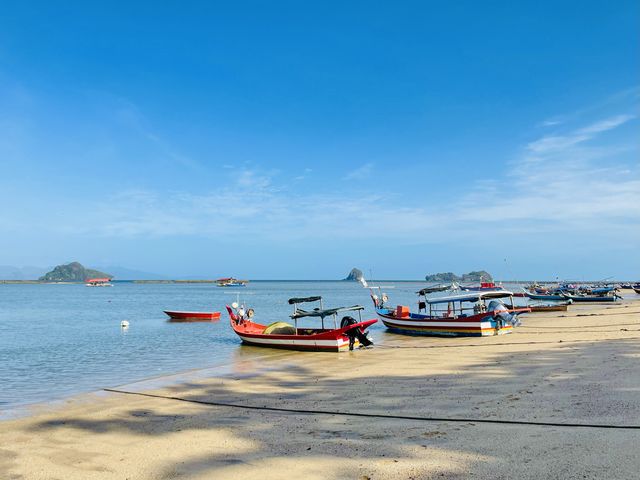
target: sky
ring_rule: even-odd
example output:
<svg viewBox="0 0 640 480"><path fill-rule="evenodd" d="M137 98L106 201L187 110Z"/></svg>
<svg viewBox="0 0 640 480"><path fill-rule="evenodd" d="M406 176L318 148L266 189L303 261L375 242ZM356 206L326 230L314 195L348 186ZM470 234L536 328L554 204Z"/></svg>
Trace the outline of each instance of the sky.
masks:
<svg viewBox="0 0 640 480"><path fill-rule="evenodd" d="M636 1L435 2L419 1L284 2L278 0L247 2L12 2L0 17L0 265L48 266L76 260L90 266L116 265L176 277L236 276L257 279L335 279L356 267L380 279L418 279L429 273L486 269L500 279L640 279L640 4Z"/></svg>

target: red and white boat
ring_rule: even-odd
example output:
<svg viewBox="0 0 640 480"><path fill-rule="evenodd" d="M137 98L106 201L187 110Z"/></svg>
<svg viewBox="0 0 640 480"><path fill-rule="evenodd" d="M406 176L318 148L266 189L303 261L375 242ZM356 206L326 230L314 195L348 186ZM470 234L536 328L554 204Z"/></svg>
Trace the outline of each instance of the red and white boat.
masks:
<svg viewBox="0 0 640 480"><path fill-rule="evenodd" d="M92 279L87 279L85 285L88 287L111 287L114 285L111 283L111 278L90 278Z"/></svg>
<svg viewBox="0 0 640 480"><path fill-rule="evenodd" d="M215 321L220 319L221 312L205 312L183 311L164 311L170 318L170 322L198 322Z"/></svg>
<svg viewBox="0 0 640 480"><path fill-rule="evenodd" d="M230 317L230 323L233 330L241 339L243 343L255 346L307 351L337 351L352 350L356 345L365 346L372 345L371 341L366 335L365 330L371 325L378 321L374 319L362 321L361 316L362 306L356 306L327 309L322 309L322 297L293 298L289 300L289 304L293 305L293 313L290 317L294 324L283 322L274 322L268 325L261 324L253 321L254 312L251 308L247 310L236 303L226 307ZM308 317L313 317L321 319L321 328L302 328L298 326L298 320ZM320 301L320 307L308 311L298 308L298 304ZM358 311L359 321L347 315L342 318L339 327L337 318L338 314ZM333 328L325 328L325 319L332 319Z"/></svg>
<svg viewBox="0 0 640 480"><path fill-rule="evenodd" d="M429 298L421 291L419 292L418 313L410 312L409 307L400 305L393 307L387 305L388 298L384 293L379 297L372 292L372 298L377 314L386 327L392 332L413 335L452 336L485 336L500 335L512 332L514 326L519 325L518 314L532 311L529 307L521 308L515 307L513 301L513 293L505 290L478 292L467 292L455 295ZM500 299L511 298L510 303L507 307Z"/></svg>

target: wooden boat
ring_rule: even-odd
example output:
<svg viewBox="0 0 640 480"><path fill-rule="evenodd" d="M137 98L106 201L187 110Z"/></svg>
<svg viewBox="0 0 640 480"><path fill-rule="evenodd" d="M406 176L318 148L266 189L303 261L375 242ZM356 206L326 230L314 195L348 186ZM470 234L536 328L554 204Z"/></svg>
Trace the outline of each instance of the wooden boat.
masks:
<svg viewBox="0 0 640 480"><path fill-rule="evenodd" d="M322 297L295 298L289 299L289 304L293 306L293 314L289 317L294 321L294 325L284 322L274 322L268 325L261 324L253 321L254 312L251 308L247 310L236 303L226 307L230 317L230 323L233 330L241 339L243 343L255 346L304 351L328 351L337 352L347 350L351 350L356 346L365 346L372 345L365 332L368 327L378 321L374 319L362 321L361 312L364 308L358 305L354 306L326 309L322 309ZM299 320L307 317L321 319L321 328L301 328L297 325ZM320 307L308 311L298 308L298 304L320 301ZM358 312L358 321L349 316L343 317L339 327L337 321L338 313ZM332 319L333 328L325 328L325 322L327 318Z"/></svg>
<svg viewBox="0 0 640 480"><path fill-rule="evenodd" d="M505 289L501 285L497 285L493 282L481 282L480 285L472 286L460 286L461 291L501 291Z"/></svg>
<svg viewBox="0 0 640 480"><path fill-rule="evenodd" d="M164 311L170 318L170 322L203 322L219 320L222 312L205 312L183 311Z"/></svg>
<svg viewBox="0 0 640 480"><path fill-rule="evenodd" d="M567 299L563 294L536 294L528 292L525 292L525 295L530 299L534 300L555 301L563 301Z"/></svg>
<svg viewBox="0 0 640 480"><path fill-rule="evenodd" d="M633 289L635 293L640 294L640 286L636 287L634 285Z"/></svg>
<svg viewBox="0 0 640 480"><path fill-rule="evenodd" d="M575 295L564 293L564 298L572 300L574 302L614 302L618 299L623 298L615 295Z"/></svg>
<svg viewBox="0 0 640 480"><path fill-rule="evenodd" d="M110 283L111 279L109 278L90 278L92 279L87 279L85 285L88 287L112 287L113 285L114 284Z"/></svg>
<svg viewBox="0 0 640 480"><path fill-rule="evenodd" d="M543 312L567 311L568 307L573 301L566 301L568 302L560 303L543 305L533 304L528 305L532 313Z"/></svg>
<svg viewBox="0 0 640 480"><path fill-rule="evenodd" d="M415 292L419 294L424 295L431 293L441 292L451 290L455 290L459 288L457 284L455 283L447 284L437 285L426 287L417 292Z"/></svg>
<svg viewBox="0 0 640 480"><path fill-rule="evenodd" d="M386 327L392 332L413 335L450 336L490 336L511 333L519 323L517 315L521 313L530 312L529 308L516 308L513 304L513 293L505 290L478 292L468 292L451 296L432 298L420 295L418 300L419 313L413 313L409 311L409 307L400 305L391 308L386 306L388 299L385 293L379 296L374 294L372 289L371 296L378 316ZM511 304L509 308L502 303L503 298L511 298ZM486 300L490 300L488 306Z"/></svg>

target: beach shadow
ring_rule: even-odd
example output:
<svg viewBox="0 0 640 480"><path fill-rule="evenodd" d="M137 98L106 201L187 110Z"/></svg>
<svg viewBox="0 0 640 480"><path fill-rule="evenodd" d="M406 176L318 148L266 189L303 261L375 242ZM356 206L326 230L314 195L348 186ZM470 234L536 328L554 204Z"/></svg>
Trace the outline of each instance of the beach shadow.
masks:
<svg viewBox="0 0 640 480"><path fill-rule="evenodd" d="M115 417L95 419L88 416L60 418L35 424L30 431L37 433L64 427L100 435L121 432L150 437L169 435L179 432L220 431L252 446L246 450L234 452L217 446L210 452L168 462L159 478L204 474L214 477L216 473L241 468L262 468L278 459L285 463L293 459L349 462L352 474L365 475L383 468L394 469L393 461L422 465L415 472L437 472L445 478L456 478L481 464L503 464L516 460L517 454L485 440L487 432L499 438L507 428L525 432L537 446L541 435L561 435L560 430L547 427L479 426L472 419L521 420L567 423L626 424L640 418L640 403L637 397L637 356L640 352L637 342L625 340L603 340L596 343L574 343L549 349L483 354L483 360L452 367L452 371L431 368L428 358L437 355L456 355L454 349L431 352L423 359L424 351L404 352L408 364L397 373L370 377L359 374L358 365L367 362L367 350L330 358L323 354L304 354L308 362L325 362L326 374L299 363L274 358L258 369L235 372L220 377L171 386L153 393L183 399L188 402L162 398L152 401L153 408L124 408ZM426 418L446 418L451 420L429 421L355 417L339 414L348 412L381 415L402 415ZM453 466L436 466L429 460L436 451L454 457ZM246 409L241 406L285 408L292 412ZM603 379L599 368L606 363L612 374ZM232 404L236 407L196 404L191 401ZM594 434L587 429L582 429L573 438ZM136 397L115 393L131 404ZM320 411L328 413L310 414L302 411ZM348 369L337 375L338 368ZM470 442L474 447L460 447Z"/></svg>

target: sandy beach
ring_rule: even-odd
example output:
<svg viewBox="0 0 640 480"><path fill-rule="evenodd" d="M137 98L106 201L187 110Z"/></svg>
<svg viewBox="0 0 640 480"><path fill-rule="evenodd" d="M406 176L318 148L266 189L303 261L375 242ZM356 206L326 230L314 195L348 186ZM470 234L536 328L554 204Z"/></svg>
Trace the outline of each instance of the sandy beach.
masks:
<svg viewBox="0 0 640 480"><path fill-rule="evenodd" d="M526 315L523 326L510 335L487 338L430 339L386 334L382 344L370 349L339 354L278 352L255 362L244 360L177 383L157 386L145 382L115 388L121 391L82 395L61 404L37 407L30 416L0 423L0 479L216 479L347 478L351 479L446 478L638 478L640 434L640 300L632 293L624 296L636 299L616 305L572 306L568 312Z"/></svg>

